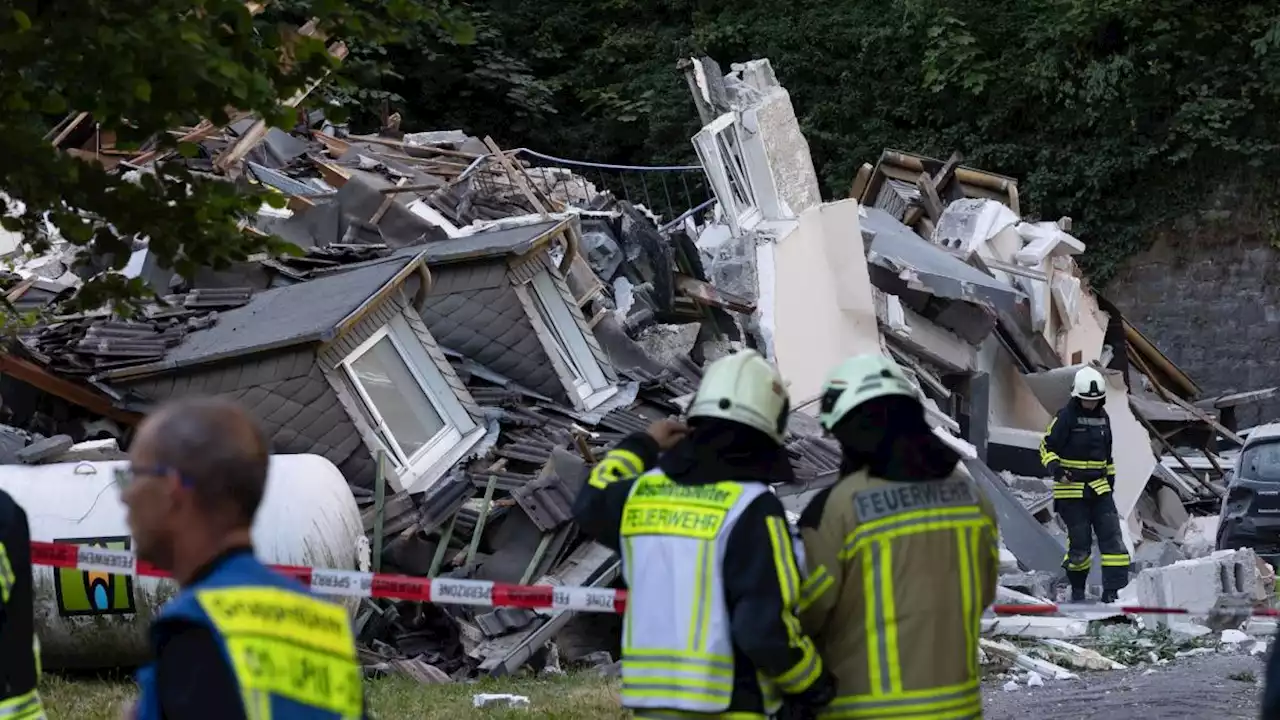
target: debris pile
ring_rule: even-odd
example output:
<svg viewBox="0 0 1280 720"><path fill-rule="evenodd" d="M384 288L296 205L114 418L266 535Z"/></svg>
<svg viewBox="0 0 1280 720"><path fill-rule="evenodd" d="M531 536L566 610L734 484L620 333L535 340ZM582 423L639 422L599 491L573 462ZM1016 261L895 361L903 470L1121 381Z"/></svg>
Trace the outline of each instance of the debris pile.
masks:
<svg viewBox="0 0 1280 720"><path fill-rule="evenodd" d="M1058 600L1065 539L1038 450L1048 419L1067 401L1074 372L1089 364L1105 373L1117 468L1116 499L1138 575L1128 590L1146 604L1271 601L1275 577L1265 549L1213 551L1224 542L1214 523L1222 497L1236 484L1280 468L1264 448L1280 426L1235 432L1233 409L1271 391L1201 399L1202 391L1086 281L1074 258L1087 250L1068 218L1046 221L1021 217L1016 180L966 166L958 153L944 161L891 149L859 170L848 200L824 204L790 100L765 60L737 65L726 75L705 57L684 63L705 128L692 139L716 202L660 217L603 180L597 184L563 167L534 167L520 154L457 131L355 135L313 113L285 132L246 116L223 128L204 122L175 132L200 150L192 157L168 156L156 146L121 152L76 114L53 132L55 146L127 173L147 172L158 159L182 162L197 173L264 186L287 197L287 209L263 208L245 232L277 234L301 249L295 256L261 257L185 279L158 265L141 239L124 272L154 288L158 299L127 322L100 313L58 314L78 282L60 244L45 258L23 258L0 282L11 305L45 311L45 319L0 353L4 421L18 429L68 436L60 444L108 437L127 447L131 425L153 404L191 392L237 397L259 416L276 452L321 454L343 473L359 506L376 570L422 576L604 588L618 584L619 558L579 533L569 509L592 464L614 442L686 407L706 362L744 346L768 353L789 381L794 408L786 444L801 485L777 489L792 514L838 477L838 450L813 421L825 373L852 352L883 352L899 361L917 388L935 432L963 454L963 467L994 501L1002 530L1001 603L1042 604ZM618 617L376 601L362 601L355 620L365 666L434 682L577 662L610 669L618 645ZM985 619L983 632L1033 644L1035 655L1005 640L983 639L983 656L1017 667L1027 685L1134 662L1086 644L1098 622L1121 622L1102 608L1088 617L1015 616ZM1176 633L1187 629L1136 618L1146 633ZM39 445L23 435L15 453Z"/></svg>

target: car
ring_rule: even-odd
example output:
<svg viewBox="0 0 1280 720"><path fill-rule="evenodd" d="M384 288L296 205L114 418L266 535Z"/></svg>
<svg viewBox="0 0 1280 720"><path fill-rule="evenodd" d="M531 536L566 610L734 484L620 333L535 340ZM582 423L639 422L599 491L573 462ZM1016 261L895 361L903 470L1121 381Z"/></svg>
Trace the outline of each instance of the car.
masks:
<svg viewBox="0 0 1280 720"><path fill-rule="evenodd" d="M1226 475L1227 489L1221 505L1216 547L1222 549L1252 548L1258 556L1275 566L1280 558L1280 422L1255 428L1246 441L1237 458L1234 466Z"/></svg>

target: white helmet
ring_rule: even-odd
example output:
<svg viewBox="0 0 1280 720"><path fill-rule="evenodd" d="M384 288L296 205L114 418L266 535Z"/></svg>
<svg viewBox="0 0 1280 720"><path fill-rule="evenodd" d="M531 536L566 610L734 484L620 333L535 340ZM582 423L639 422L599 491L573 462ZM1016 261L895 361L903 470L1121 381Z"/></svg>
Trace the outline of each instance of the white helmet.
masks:
<svg viewBox="0 0 1280 720"><path fill-rule="evenodd" d="M824 386L820 409L819 420L824 428L831 430L853 409L875 398L891 395L901 395L917 399L916 391L896 363L880 354L864 354L847 359L834 370Z"/></svg>
<svg viewBox="0 0 1280 720"><path fill-rule="evenodd" d="M785 435L789 411L789 398L781 377L775 367L756 351L744 350L715 361L708 366L687 413L688 418L719 418L737 422L763 432L780 445Z"/></svg>
<svg viewBox="0 0 1280 720"><path fill-rule="evenodd" d="M1092 367L1083 367L1075 374L1073 383L1072 396L1086 400L1100 400L1106 397L1106 387L1105 380L1101 372Z"/></svg>

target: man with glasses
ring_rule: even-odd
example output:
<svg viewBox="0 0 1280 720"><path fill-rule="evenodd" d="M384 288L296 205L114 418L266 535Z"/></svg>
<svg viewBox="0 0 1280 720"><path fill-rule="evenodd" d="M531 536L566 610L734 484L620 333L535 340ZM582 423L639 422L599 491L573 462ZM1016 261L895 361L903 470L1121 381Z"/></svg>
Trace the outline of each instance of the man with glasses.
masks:
<svg viewBox="0 0 1280 720"><path fill-rule="evenodd" d="M0 490L0 720L43 720L45 716L36 687L40 672L38 643L34 631L32 574L29 527L26 512L7 494Z"/></svg>
<svg viewBox="0 0 1280 720"><path fill-rule="evenodd" d="M137 557L171 573L182 589L161 611L150 632L154 662L139 673L140 696L132 715L139 720L239 720L352 719L364 716L362 674L346 609L311 595L304 587L261 564L252 553L251 526L265 489L270 449L252 418L237 403L217 398L182 399L159 408L142 423L130 448L130 465L118 478Z"/></svg>

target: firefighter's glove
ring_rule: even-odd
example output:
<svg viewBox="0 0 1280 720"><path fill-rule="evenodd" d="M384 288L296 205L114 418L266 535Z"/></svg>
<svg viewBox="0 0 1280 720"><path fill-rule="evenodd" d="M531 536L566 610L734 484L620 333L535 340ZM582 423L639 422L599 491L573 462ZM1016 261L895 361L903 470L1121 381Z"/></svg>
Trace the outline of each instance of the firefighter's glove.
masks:
<svg viewBox="0 0 1280 720"><path fill-rule="evenodd" d="M1069 482L1073 480L1071 473L1066 469L1060 466L1055 470L1054 477L1055 482Z"/></svg>
<svg viewBox="0 0 1280 720"><path fill-rule="evenodd" d="M801 693L792 695L785 695L782 707L776 717L780 720L816 720L820 711L834 700L836 695L836 684L834 678L824 669L822 674L808 689Z"/></svg>

